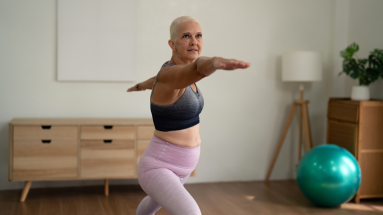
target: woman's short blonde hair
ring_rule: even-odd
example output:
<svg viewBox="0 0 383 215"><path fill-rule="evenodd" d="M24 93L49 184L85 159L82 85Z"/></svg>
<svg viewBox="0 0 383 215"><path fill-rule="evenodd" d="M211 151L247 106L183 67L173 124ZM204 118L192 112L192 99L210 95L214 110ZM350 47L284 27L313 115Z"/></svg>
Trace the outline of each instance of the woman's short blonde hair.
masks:
<svg viewBox="0 0 383 215"><path fill-rule="evenodd" d="M181 24L187 22L197 22L198 24L198 21L194 18L190 16L182 16L177 18L171 23L170 28L170 38L173 40L175 40L176 37L178 32L178 28L179 24Z"/></svg>

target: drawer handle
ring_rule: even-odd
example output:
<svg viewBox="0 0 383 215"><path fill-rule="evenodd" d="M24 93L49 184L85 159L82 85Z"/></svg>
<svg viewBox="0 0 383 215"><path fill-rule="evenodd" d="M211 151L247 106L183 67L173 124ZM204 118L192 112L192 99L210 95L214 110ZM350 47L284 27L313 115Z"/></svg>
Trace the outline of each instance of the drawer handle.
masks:
<svg viewBox="0 0 383 215"><path fill-rule="evenodd" d="M106 125L105 124L104 129L112 129L114 127L111 125Z"/></svg>
<svg viewBox="0 0 383 215"><path fill-rule="evenodd" d="M51 140L42 140L42 143L47 144L51 143Z"/></svg>
<svg viewBox="0 0 383 215"><path fill-rule="evenodd" d="M103 140L105 144L106 143L112 143L112 140Z"/></svg>
<svg viewBox="0 0 383 215"><path fill-rule="evenodd" d="M50 129L52 127L49 125L42 125L42 127L41 125L42 129Z"/></svg>

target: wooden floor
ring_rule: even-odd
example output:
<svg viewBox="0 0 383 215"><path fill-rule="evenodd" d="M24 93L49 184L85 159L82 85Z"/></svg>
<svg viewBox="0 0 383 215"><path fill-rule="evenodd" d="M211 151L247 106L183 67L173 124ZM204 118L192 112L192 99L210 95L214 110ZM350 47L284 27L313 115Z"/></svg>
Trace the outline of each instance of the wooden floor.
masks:
<svg viewBox="0 0 383 215"><path fill-rule="evenodd" d="M295 180L289 181L255 182L235 182L215 183L185 184L186 188L196 200L201 210L203 215L249 215L253 214L270 215L280 214L287 215L316 214L314 215L349 215L353 214L362 215L383 214L383 199L379 199L361 200L361 204L348 203L336 208L329 209L316 207L302 195ZM96 215L134 215L137 207L139 203L146 195L138 185L130 185L126 186L110 186L110 195L107 197L103 195L103 186L71 188L55 188L31 189L25 202L20 204L19 200L21 190L14 190L0 191L0 215ZM169 214L162 208L155 215L167 215Z"/></svg>

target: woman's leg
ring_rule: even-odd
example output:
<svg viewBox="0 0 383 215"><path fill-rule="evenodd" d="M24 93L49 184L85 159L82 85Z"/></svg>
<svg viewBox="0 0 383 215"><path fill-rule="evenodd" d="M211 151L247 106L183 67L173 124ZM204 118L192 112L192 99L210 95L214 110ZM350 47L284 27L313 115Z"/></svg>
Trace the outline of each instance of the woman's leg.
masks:
<svg viewBox="0 0 383 215"><path fill-rule="evenodd" d="M136 215L154 215L161 207L158 203L153 200L150 196L146 196L140 203L136 211Z"/></svg>
<svg viewBox="0 0 383 215"><path fill-rule="evenodd" d="M141 174L140 181L141 186L145 187L145 191L149 197L145 197L144 199L140 204L137 210L137 215L151 215L160 209L161 206L172 215L201 215L201 212L196 202L187 190L185 189L181 180L175 173L170 170L166 168L157 168ZM188 176L184 178L188 179ZM154 204L157 203L158 205Z"/></svg>
<svg viewBox="0 0 383 215"><path fill-rule="evenodd" d="M200 215L201 212L196 202L189 193L183 186L196 166L197 165L200 153L200 147L185 147L172 144L154 136L139 161L137 171L138 180L142 189L148 194L141 202L138 207L136 214L139 215L152 215L162 207L172 215Z"/></svg>
<svg viewBox="0 0 383 215"><path fill-rule="evenodd" d="M162 207L148 195L140 202L140 203L137 209L136 215L153 215ZM190 176L191 175L188 175L180 180L182 185L184 185L187 180Z"/></svg>

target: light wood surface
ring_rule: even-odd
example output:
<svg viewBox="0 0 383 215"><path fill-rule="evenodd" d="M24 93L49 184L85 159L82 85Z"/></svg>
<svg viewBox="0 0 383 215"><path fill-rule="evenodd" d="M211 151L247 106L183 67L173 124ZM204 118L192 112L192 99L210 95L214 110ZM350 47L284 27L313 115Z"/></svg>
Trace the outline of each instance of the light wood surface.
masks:
<svg viewBox="0 0 383 215"><path fill-rule="evenodd" d="M138 130L137 138L140 139L148 140L148 139L150 140L153 136L153 134L155 130L154 126L138 126L137 130Z"/></svg>
<svg viewBox="0 0 383 215"><path fill-rule="evenodd" d="M150 142L150 140L138 140L137 143L137 165L139 161L146 148L147 148Z"/></svg>
<svg viewBox="0 0 383 215"><path fill-rule="evenodd" d="M110 143L105 143L101 140L81 140L81 177L96 178L123 177L133 177L135 168L134 155L134 140L114 140Z"/></svg>
<svg viewBox="0 0 383 215"><path fill-rule="evenodd" d="M83 140L98 140L102 139L107 140L105 139L122 140L134 140L135 138L135 127L133 126L121 126L105 125L103 126L81 126L81 137L79 137Z"/></svg>
<svg viewBox="0 0 383 215"><path fill-rule="evenodd" d="M30 181L26 181L24 185L24 187L20 198L20 202L24 202L27 196L30 189L31 185L32 182Z"/></svg>
<svg viewBox="0 0 383 215"><path fill-rule="evenodd" d="M305 149L307 153L313 146L312 142L311 131L309 119L308 107L307 106L308 101L306 102L304 102L301 106L301 110L302 110L304 130L305 144Z"/></svg>
<svg viewBox="0 0 383 215"><path fill-rule="evenodd" d="M44 126L14 126L14 140L32 140L51 139L72 140L78 139L77 138L77 126L46 126L48 128L43 128Z"/></svg>
<svg viewBox="0 0 383 215"><path fill-rule="evenodd" d="M39 178L60 178L77 177L77 140L58 140L54 139L49 143L44 143L40 140L14 140L13 169L13 180L33 180Z"/></svg>
<svg viewBox="0 0 383 215"><path fill-rule="evenodd" d="M296 108L297 105L294 103L290 111L287 121L283 130L282 135L279 142L275 153L270 167L267 174L266 181L270 180L269 179L274 166L279 153L286 135L289 127L293 118Z"/></svg>
<svg viewBox="0 0 383 215"><path fill-rule="evenodd" d="M298 165L298 164L301 158L302 146L302 127L303 113L302 108L300 105L299 120L299 139L298 150L299 148L298 153L298 163L296 165L296 170ZM304 99L304 95L303 86L300 91L300 100L303 101Z"/></svg>
<svg viewBox="0 0 383 215"><path fill-rule="evenodd" d="M28 193L30 185L33 181L83 180L100 179L104 180L104 191L105 195L109 195L109 179L132 179L137 178L137 165L139 160L149 143L154 133L153 119L125 118L13 118L9 124L9 181L26 181L25 189L20 200L24 201ZM196 168L191 175L196 176Z"/></svg>
<svg viewBox="0 0 383 215"><path fill-rule="evenodd" d="M298 162L299 164L302 154L301 156L302 150L302 137L303 121L302 123L303 119L303 114L302 107L300 107L299 118L299 136L298 153ZM301 94L301 100L303 97L301 92ZM298 165L297 163L296 167L296 169Z"/></svg>
<svg viewBox="0 0 383 215"><path fill-rule="evenodd" d="M10 124L15 125L34 125L38 124L41 125L107 125L105 124L114 125L148 125L150 126L154 124L151 118L13 118L10 122Z"/></svg>

